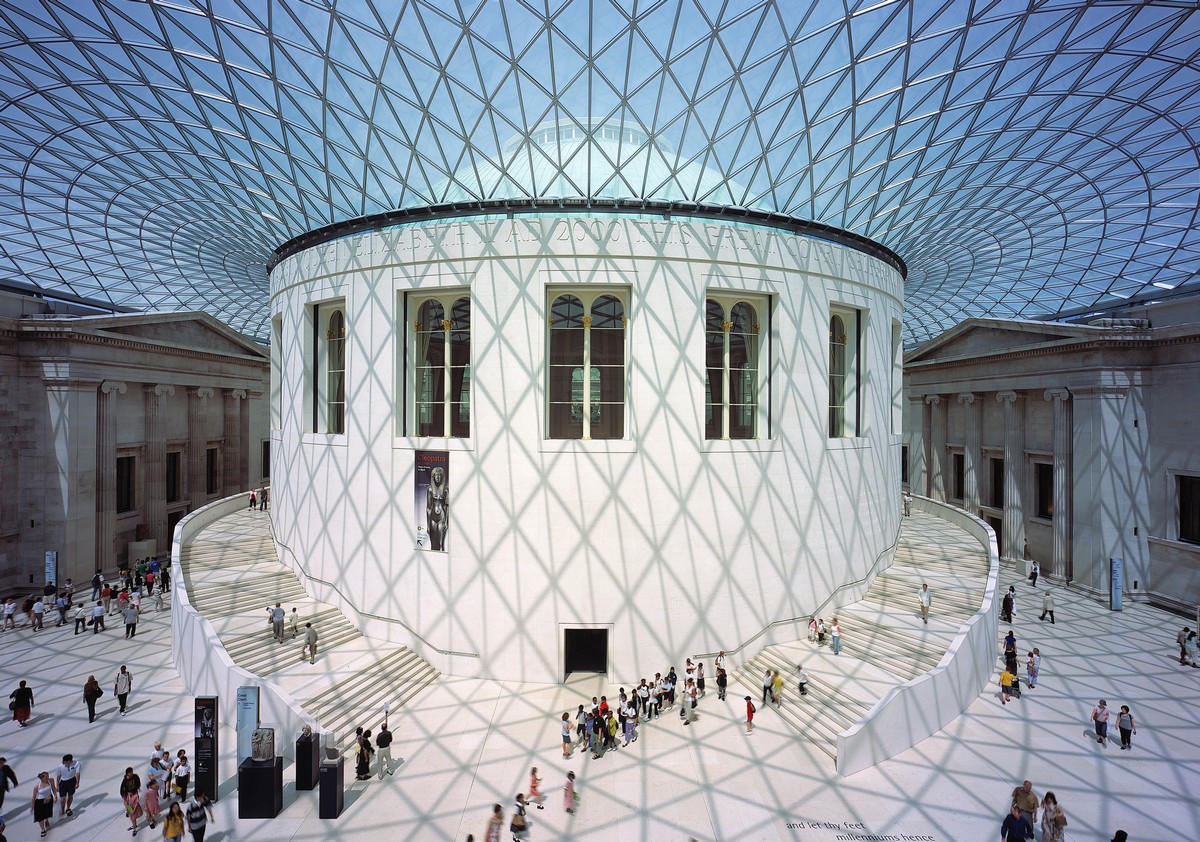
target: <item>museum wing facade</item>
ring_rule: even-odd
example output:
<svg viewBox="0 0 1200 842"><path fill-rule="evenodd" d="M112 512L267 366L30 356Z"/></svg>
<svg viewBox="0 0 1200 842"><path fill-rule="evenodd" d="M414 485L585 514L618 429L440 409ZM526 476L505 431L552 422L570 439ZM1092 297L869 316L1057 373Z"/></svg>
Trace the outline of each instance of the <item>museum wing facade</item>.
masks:
<svg viewBox="0 0 1200 842"><path fill-rule="evenodd" d="M86 308L53 306L40 298L0 293L0 453L0 471L7 493L0 497L0 585L8 595L40 589L47 577L47 554L60 584L71 578L79 586L88 584L96 568L112 575L129 560L169 552L173 526L182 516L220 497L240 492L266 480L270 465L267 400L269 367L267 351L208 315L190 312L117 315L77 315Z"/></svg>
<svg viewBox="0 0 1200 842"><path fill-rule="evenodd" d="M969 319L907 355L905 366L906 420L902 464L903 480L911 491L955 504L986 520L997 532L1003 557L1021 561L1027 552L1040 563L1041 575L1108 598L1111 558L1122 560L1124 597L1140 598L1190 612L1200 600L1200 448L1200 299L1188 298L1149 306L1131 307L1080 323Z"/></svg>

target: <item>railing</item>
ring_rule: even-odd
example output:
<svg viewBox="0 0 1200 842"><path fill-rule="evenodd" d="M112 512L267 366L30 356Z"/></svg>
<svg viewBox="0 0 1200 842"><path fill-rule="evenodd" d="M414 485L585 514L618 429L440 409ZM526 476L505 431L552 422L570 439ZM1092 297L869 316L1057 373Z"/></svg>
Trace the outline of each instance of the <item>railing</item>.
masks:
<svg viewBox="0 0 1200 842"><path fill-rule="evenodd" d="M914 498L914 508L936 515L964 529L978 540L988 556L989 571L981 607L962 626L937 666L929 672L891 690L858 722L838 737L836 763L838 774L849 775L870 767L909 748L949 724L971 704L990 681L995 663L997 622L997 592L999 585L999 561L995 534L982 520L954 507L924 497Z"/></svg>
<svg viewBox="0 0 1200 842"><path fill-rule="evenodd" d="M188 692L194 695L216 696L221 717L231 725L236 723L236 693L240 686L257 686L259 690L259 715L262 722L279 730L281 738L276 740L277 750L288 760L294 759L293 735L299 734L303 725L318 726L294 697L273 683L249 672L232 661L211 624L190 602L182 560L182 549L200 531L221 518L246 508L246 496L243 492L207 505L183 518L177 526L172 543L172 658Z"/></svg>
<svg viewBox="0 0 1200 842"><path fill-rule="evenodd" d="M311 594L309 583L319 584L327 592L320 595L322 601L334 604L345 614L359 619L356 625L362 626L362 618L397 626L421 644L424 649L444 656L453 657L480 658L480 653L464 652L440 648L428 641L404 622L393 618L361 611L345 595L336 583L313 576L306 571L292 549L278 539L271 524L271 533L275 545L287 553L291 560L290 567ZM409 647L424 657L426 653L414 647ZM336 599L330 598L330 594L336 595Z"/></svg>
<svg viewBox="0 0 1200 842"><path fill-rule="evenodd" d="M808 636L808 623L814 618L819 617L828 605L844 603L843 594L848 592L856 594L850 601L857 601L867 589L868 584L877 576L881 568L881 563L892 558L900 540L901 531L898 527L893 543L881 550L865 575L858 579L842 584L836 589L812 612L806 615L773 621L733 648L724 651L727 657L734 656L746 649L777 627L793 625L800 631L795 634L767 645L801 638ZM692 654L693 659L713 660L719 653L718 652Z"/></svg>

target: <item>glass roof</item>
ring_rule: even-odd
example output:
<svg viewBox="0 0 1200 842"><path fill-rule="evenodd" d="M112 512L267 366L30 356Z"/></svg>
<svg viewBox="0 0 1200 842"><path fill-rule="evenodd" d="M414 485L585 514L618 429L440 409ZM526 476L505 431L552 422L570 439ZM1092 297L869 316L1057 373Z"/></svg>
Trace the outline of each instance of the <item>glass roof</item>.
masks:
<svg viewBox="0 0 1200 842"><path fill-rule="evenodd" d="M908 263L906 343L922 341L968 316L1037 317L1195 286L1200 255L1200 13L1195 2L1056 2L1049 0L862 2L560 0L544 2L381 0L0 0L0 278L131 308L203 309L254 337L267 337L267 263L274 248L300 233L359 216L447 201L515 196L628 196L769 209L849 230L889 246Z"/></svg>

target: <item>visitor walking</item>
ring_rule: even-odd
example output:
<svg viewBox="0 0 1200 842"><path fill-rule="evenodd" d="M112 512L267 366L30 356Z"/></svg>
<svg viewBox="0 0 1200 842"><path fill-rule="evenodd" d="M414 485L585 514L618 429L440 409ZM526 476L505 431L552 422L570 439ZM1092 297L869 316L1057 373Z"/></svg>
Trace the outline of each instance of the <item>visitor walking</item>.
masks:
<svg viewBox="0 0 1200 842"><path fill-rule="evenodd" d="M190 780L191 768L185 750L180 749L178 753L172 770L174 795L181 801L186 800Z"/></svg>
<svg viewBox="0 0 1200 842"><path fill-rule="evenodd" d="M211 801L203 791L197 789L194 794L194 798L186 810L186 818L189 832L193 838L193 842L203 842L208 824L215 820Z"/></svg>
<svg viewBox="0 0 1200 842"><path fill-rule="evenodd" d="M300 629L300 618L297 607L293 607L291 611L289 626L291 633L291 638L294 639L298 636Z"/></svg>
<svg viewBox="0 0 1200 842"><path fill-rule="evenodd" d="M798 691L801 696L807 695L807 685L809 681L809 676L802 666L804 665L797 665L797 675Z"/></svg>
<svg viewBox="0 0 1200 842"><path fill-rule="evenodd" d="M1030 567L1029 580L1032 587L1036 587L1040 571L1040 567L1037 561L1034 560L1030 562Z"/></svg>
<svg viewBox="0 0 1200 842"><path fill-rule="evenodd" d="M513 814L510 827L513 837L514 842L520 842L527 838L528 827L527 823L526 812L527 802L523 793L519 793L515 796Z"/></svg>
<svg viewBox="0 0 1200 842"><path fill-rule="evenodd" d="M771 670L767 669L764 673L762 680L762 697L761 701L764 705L768 703L769 698L773 681L773 676Z"/></svg>
<svg viewBox="0 0 1200 842"><path fill-rule="evenodd" d="M286 616L286 612L281 608L281 603L277 602L274 609L268 609L271 617L274 639L281 645L284 641L284 631Z"/></svg>
<svg viewBox="0 0 1200 842"><path fill-rule="evenodd" d="M1048 791L1042 801L1042 816L1041 825L1043 842L1061 842L1064 837L1064 830L1067 825L1067 819L1053 792Z"/></svg>
<svg viewBox="0 0 1200 842"><path fill-rule="evenodd" d="M1095 723L1095 732L1098 742L1103 746L1107 744L1107 726L1110 713L1106 706L1105 700L1101 699L1093 709L1090 716L1091 721Z"/></svg>
<svg viewBox="0 0 1200 842"><path fill-rule="evenodd" d="M1023 842L1028 839L1032 839L1034 835L1034 828L1017 807L1013 804L1009 814L1002 823L1000 834L1001 842Z"/></svg>
<svg viewBox="0 0 1200 842"><path fill-rule="evenodd" d="M718 700L723 701L727 699L727 693L728 677L725 669L721 668L717 672L716 680L718 691Z"/></svg>
<svg viewBox="0 0 1200 842"><path fill-rule="evenodd" d="M484 842L500 842L501 836L503 829L503 822L504 818L502 805L498 804L494 804L493 811L488 821L485 831Z"/></svg>
<svg viewBox="0 0 1200 842"><path fill-rule="evenodd" d="M136 836L138 829L138 819L143 816L143 809L141 803L141 782L139 777L134 771L132 767L127 767L119 788L119 792L124 804L126 815L130 819L132 835Z"/></svg>
<svg viewBox="0 0 1200 842"><path fill-rule="evenodd" d="M775 670L772 678L771 693L772 701L776 704L777 708L781 707L782 699L782 693L784 681L778 670Z"/></svg>
<svg viewBox="0 0 1200 842"><path fill-rule="evenodd" d="M1001 697L1002 705L1006 704L1010 700L1014 681L1018 680L1015 674L1006 666L1000 675L999 680L999 684L1001 688Z"/></svg>
<svg viewBox="0 0 1200 842"><path fill-rule="evenodd" d="M310 622L305 624L304 643L301 656L302 661L306 656L309 660L310 664L315 664L315 658L317 650L318 636L316 631Z"/></svg>
<svg viewBox="0 0 1200 842"><path fill-rule="evenodd" d="M1031 827L1036 825L1039 800L1033 789L1031 781L1025 780L1020 786L1013 788L1011 805L1017 808L1028 821Z"/></svg>
<svg viewBox="0 0 1200 842"><path fill-rule="evenodd" d="M55 783L59 798L59 819L65 816L73 816L73 799L81 782L81 763L68 753L63 756L62 762L55 772Z"/></svg>
<svg viewBox="0 0 1200 842"><path fill-rule="evenodd" d="M1182 665L1187 665L1186 641L1191 631L1189 627L1184 627L1177 635L1177 643L1179 647L1179 663Z"/></svg>
<svg viewBox="0 0 1200 842"><path fill-rule="evenodd" d="M106 609L103 603L98 601L92 610L91 614L91 618L89 622L93 629L93 633L96 634L105 629L105 623Z"/></svg>
<svg viewBox="0 0 1200 842"><path fill-rule="evenodd" d="M536 766L531 768L529 791L529 800L540 810L544 809L543 800L544 802L544 796L540 789L541 779L538 775L538 770Z"/></svg>
<svg viewBox="0 0 1200 842"><path fill-rule="evenodd" d="M34 705L34 697L32 689L28 687L26 680L21 680L17 689L10 693L11 706L13 714L13 720L17 722L20 727L26 727Z"/></svg>
<svg viewBox="0 0 1200 842"><path fill-rule="evenodd" d="M837 617L832 617L830 629L832 645L832 651L835 656L840 654L841 638L841 629Z"/></svg>
<svg viewBox="0 0 1200 842"><path fill-rule="evenodd" d="M1051 623L1055 625L1054 606L1053 597L1051 591L1045 590L1042 603L1042 612L1039 618L1040 621L1044 621L1048 615Z"/></svg>
<svg viewBox="0 0 1200 842"><path fill-rule="evenodd" d="M126 640L136 636L136 629L139 618L139 607L131 602L124 612L125 632Z"/></svg>
<svg viewBox="0 0 1200 842"><path fill-rule="evenodd" d="M118 697L120 715L123 717L127 715L127 702L128 696L132 689L133 680L132 675L128 670L126 665L122 665L116 677L114 688L114 694Z"/></svg>
<svg viewBox="0 0 1200 842"><path fill-rule="evenodd" d="M1122 705L1118 717L1118 725L1120 733L1121 743L1121 750L1132 749L1131 736L1136 733L1136 725L1133 716L1128 705Z"/></svg>
<svg viewBox="0 0 1200 842"><path fill-rule="evenodd" d="M47 835L54 810L54 804L58 797L58 793L55 785L48 772L43 771L39 773L33 788L33 798L31 806L34 820L39 826L42 838Z"/></svg>
<svg viewBox="0 0 1200 842"><path fill-rule="evenodd" d="M15 773L12 768L8 765L5 757L0 757L0 808L2 810L6 792L10 789L9 784L11 782L13 788L19 786L19 782Z"/></svg>
<svg viewBox="0 0 1200 842"><path fill-rule="evenodd" d="M147 781L144 802L145 812L149 828L155 828L158 813L160 809L162 791L159 780L152 778Z"/></svg>
<svg viewBox="0 0 1200 842"><path fill-rule="evenodd" d="M931 605L931 593L928 587L927 583L923 583L918 593L918 599L920 611L924 624L927 624Z"/></svg>
<svg viewBox="0 0 1200 842"><path fill-rule="evenodd" d="M164 839L178 841L182 840L185 828L185 817L179 802L172 802L163 821L163 829L162 834Z"/></svg>
<svg viewBox="0 0 1200 842"><path fill-rule="evenodd" d="M566 781L563 792L563 801L565 813L575 813L575 805L578 800L575 790L575 776L573 771L568 771Z"/></svg>

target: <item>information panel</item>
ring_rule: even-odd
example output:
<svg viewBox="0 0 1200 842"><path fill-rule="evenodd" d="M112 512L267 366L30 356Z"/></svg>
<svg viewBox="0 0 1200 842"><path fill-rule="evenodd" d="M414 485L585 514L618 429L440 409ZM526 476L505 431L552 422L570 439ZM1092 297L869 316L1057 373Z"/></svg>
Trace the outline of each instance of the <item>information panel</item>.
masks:
<svg viewBox="0 0 1200 842"><path fill-rule="evenodd" d="M195 767L194 776L196 789L202 791L215 803L218 799L218 772L219 742L218 697L208 696L195 698L195 736L194 749Z"/></svg>

